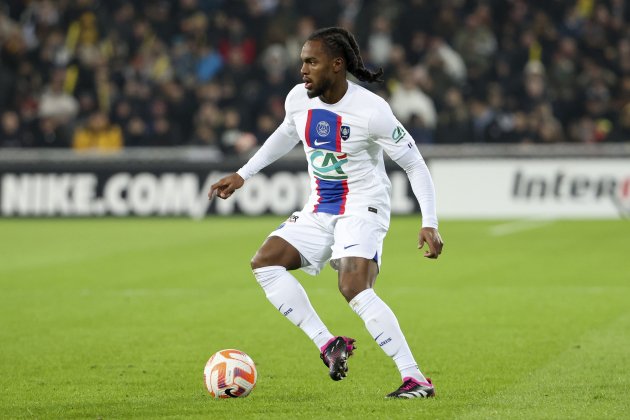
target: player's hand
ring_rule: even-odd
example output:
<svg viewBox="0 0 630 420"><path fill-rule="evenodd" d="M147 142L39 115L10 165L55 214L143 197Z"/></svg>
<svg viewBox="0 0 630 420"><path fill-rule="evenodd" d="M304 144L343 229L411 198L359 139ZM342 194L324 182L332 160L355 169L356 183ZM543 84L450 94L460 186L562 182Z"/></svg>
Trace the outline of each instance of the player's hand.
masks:
<svg viewBox="0 0 630 420"><path fill-rule="evenodd" d="M217 182L212 185L208 195L209 200L212 200L216 194L219 198L226 199L232 195L234 191L242 187L244 183L244 181L242 177L236 173L234 173L221 179Z"/></svg>
<svg viewBox="0 0 630 420"><path fill-rule="evenodd" d="M420 230L419 235L418 249L422 249L425 243L427 244L429 249L424 252L424 257L435 259L441 254L444 244L440 235L437 229L428 227L425 227Z"/></svg>

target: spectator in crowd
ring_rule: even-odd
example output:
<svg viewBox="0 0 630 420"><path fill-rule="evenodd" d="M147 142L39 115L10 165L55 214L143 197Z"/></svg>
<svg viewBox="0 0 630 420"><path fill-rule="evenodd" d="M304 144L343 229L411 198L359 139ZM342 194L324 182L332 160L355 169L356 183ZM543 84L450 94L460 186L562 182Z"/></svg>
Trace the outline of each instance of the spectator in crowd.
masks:
<svg viewBox="0 0 630 420"><path fill-rule="evenodd" d="M237 144L244 133L241 127L240 116L237 110L233 108L229 108L224 114L225 117L222 126L221 145L223 150L228 152L237 153Z"/></svg>
<svg viewBox="0 0 630 420"><path fill-rule="evenodd" d="M461 54L467 67L467 71L470 79L474 81L482 79L485 73L490 69L493 59L498 47L498 43L495 34L490 27L491 21L491 14L488 4L479 3L481 4L471 13L465 17L464 25L455 33L453 41L455 49Z"/></svg>
<svg viewBox="0 0 630 420"><path fill-rule="evenodd" d="M621 109L619 117L619 122L612 130L608 139L614 142L627 142L630 137L630 102Z"/></svg>
<svg viewBox="0 0 630 420"><path fill-rule="evenodd" d="M434 130L436 123L436 110L432 99L427 95L423 91L420 87L420 83L419 79L425 76L423 68L419 67L415 69L405 69L402 73L402 82L394 88L390 100L390 104L395 115L403 125L407 126L413 114L427 130Z"/></svg>
<svg viewBox="0 0 630 420"><path fill-rule="evenodd" d="M109 119L106 113L101 111L97 111L88 118L86 125L78 128L75 132L72 145L75 150L88 150L111 151L120 150L123 146L123 139L122 132L119 126L110 124Z"/></svg>
<svg viewBox="0 0 630 420"><path fill-rule="evenodd" d="M124 147L194 144L220 148L224 154L244 153L260 144L272 120L276 125L283 119L282 97L291 85L300 82L297 58L306 37L317 27L341 25L355 31L367 65L384 67L386 85L366 87L389 100L399 119L413 130L418 141L441 143L484 142L593 142L630 141L624 137L630 91L630 7L624 0L530 2L523 0L446 1L412 0L388 1L324 0L314 3L295 0L261 1L200 0L111 2L46 0L28 2L12 1L0 3L0 112L3 117L0 147L72 147L78 134L83 133L97 110L102 110L122 134ZM153 112L156 101L162 103L160 113Z"/></svg>
<svg viewBox="0 0 630 420"><path fill-rule="evenodd" d="M367 41L367 54L366 58L370 63L376 67L383 67L389 59L389 53L393 44L393 34L391 28L391 20L383 15L377 15L372 22L372 26Z"/></svg>
<svg viewBox="0 0 630 420"><path fill-rule="evenodd" d="M68 124L72 119L78 115L79 109L79 102L75 97L64 90L64 86L66 73L64 69L54 69L51 81L44 91L40 99L39 106L39 116L42 118L52 118L60 124Z"/></svg>
<svg viewBox="0 0 630 420"><path fill-rule="evenodd" d="M0 147L21 147L21 124L18 113L14 111L5 111L0 117Z"/></svg>
<svg viewBox="0 0 630 420"><path fill-rule="evenodd" d="M471 123L469 108L466 105L462 91L455 87L450 87L446 92L444 99L444 104L438 115L436 138L440 139L440 143L447 144L468 142L472 140Z"/></svg>

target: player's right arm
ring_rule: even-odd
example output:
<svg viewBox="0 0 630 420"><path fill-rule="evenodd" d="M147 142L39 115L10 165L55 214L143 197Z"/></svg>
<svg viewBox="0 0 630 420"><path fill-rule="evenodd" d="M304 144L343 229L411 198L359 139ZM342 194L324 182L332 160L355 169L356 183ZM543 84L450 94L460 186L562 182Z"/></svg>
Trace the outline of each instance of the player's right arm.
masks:
<svg viewBox="0 0 630 420"><path fill-rule="evenodd" d="M238 173L234 173L221 179L217 182L212 185L208 195L209 200L213 199L215 195L223 199L225 199L232 195L235 190L241 188L245 181Z"/></svg>
<svg viewBox="0 0 630 420"><path fill-rule="evenodd" d="M285 118L281 125L276 129L247 163L236 172L221 179L212 185L207 195L210 200L216 195L223 199L230 197L234 191L242 187L245 181L250 178L264 168L289 152L299 141L299 140L292 117L289 104L296 89L294 88L287 96L285 103Z"/></svg>
<svg viewBox="0 0 630 420"><path fill-rule="evenodd" d="M291 137L283 127L284 122L267 140L245 165L236 172L225 177L212 185L208 195L209 199L213 198L215 194L220 198L225 199L232 195L235 190L241 188L246 180L254 175L267 166L286 154L298 143L299 139L297 136Z"/></svg>

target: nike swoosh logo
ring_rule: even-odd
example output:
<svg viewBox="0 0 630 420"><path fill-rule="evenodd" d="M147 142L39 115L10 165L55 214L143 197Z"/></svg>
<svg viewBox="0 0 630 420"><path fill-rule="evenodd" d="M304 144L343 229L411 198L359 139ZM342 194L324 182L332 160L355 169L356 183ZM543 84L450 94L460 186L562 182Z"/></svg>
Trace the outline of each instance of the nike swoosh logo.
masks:
<svg viewBox="0 0 630 420"><path fill-rule="evenodd" d="M232 398L236 398L239 396L232 394L232 390L228 388L228 389L225 390L225 394Z"/></svg>
<svg viewBox="0 0 630 420"><path fill-rule="evenodd" d="M384 332L381 333L373 339L375 340L376 341L378 340L380 336L384 334Z"/></svg>
<svg viewBox="0 0 630 420"><path fill-rule="evenodd" d="M359 243L355 243L357 244L347 245L349 246L344 246L344 249L346 249L359 245Z"/></svg>
<svg viewBox="0 0 630 420"><path fill-rule="evenodd" d="M283 303L281 306L280 304L280 307L278 309L280 312L281 310L284 305Z"/></svg>
<svg viewBox="0 0 630 420"><path fill-rule="evenodd" d="M330 143L330 141L320 141L316 140L313 142L315 146L318 146Z"/></svg>

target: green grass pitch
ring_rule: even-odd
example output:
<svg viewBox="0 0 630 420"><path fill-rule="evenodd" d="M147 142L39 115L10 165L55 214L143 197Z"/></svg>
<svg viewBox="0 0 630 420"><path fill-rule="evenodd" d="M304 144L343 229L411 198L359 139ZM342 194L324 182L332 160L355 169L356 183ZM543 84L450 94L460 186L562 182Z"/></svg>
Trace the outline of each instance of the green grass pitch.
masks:
<svg viewBox="0 0 630 420"><path fill-rule="evenodd" d="M331 381L314 345L269 304L250 272L248 261L267 234L284 219L276 217L250 218L208 218L202 221L180 219L68 220L0 220L0 418L341 418L531 419L630 418L630 221L531 221L441 222L441 232L447 245L439 261L426 260L416 248L419 217L395 217L385 244L382 271L375 288L397 315L416 358L424 372L434 380L438 395L434 400L386 401L384 395L399 386L399 376L392 361L383 354L337 290L335 273L328 267L318 278L298 273L316 309L333 333L356 337L358 349L350 362L349 377L340 383ZM248 399L211 400L203 385L203 366L213 351L233 347L249 353L258 365L258 385Z"/></svg>

